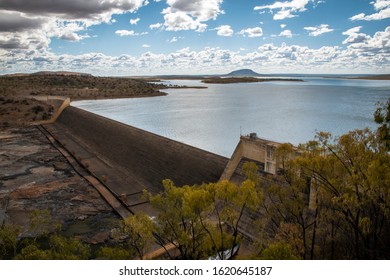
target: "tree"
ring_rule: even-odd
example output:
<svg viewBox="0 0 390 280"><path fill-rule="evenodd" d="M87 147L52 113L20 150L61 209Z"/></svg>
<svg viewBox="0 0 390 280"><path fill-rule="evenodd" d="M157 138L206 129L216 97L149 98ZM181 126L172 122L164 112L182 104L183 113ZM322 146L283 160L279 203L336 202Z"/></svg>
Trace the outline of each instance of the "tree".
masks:
<svg viewBox="0 0 390 280"><path fill-rule="evenodd" d="M163 180L164 191L162 194L154 195L149 195L150 201L157 213L156 219L157 229L155 234L157 243L161 245L172 258L166 245L173 245L179 253L181 259L202 259L207 257L211 250L210 242L206 237L205 224L202 226L202 222L205 218L204 212L206 211L210 203L206 192L203 188L195 186L193 187L188 186L176 187L171 180Z"/></svg>
<svg viewBox="0 0 390 280"><path fill-rule="evenodd" d="M55 234L50 237L49 241L50 247L50 251L53 259L58 260L85 260L90 258L91 253L89 245L85 244L80 240L76 238L67 238L58 234Z"/></svg>
<svg viewBox="0 0 390 280"><path fill-rule="evenodd" d="M19 254L14 258L24 260L34 260L38 259L55 260L80 260L89 259L91 255L90 249L88 245L83 243L79 240L75 238L69 238L62 236L58 234L54 234L50 236L47 244L40 244L34 240L29 244L23 248Z"/></svg>
<svg viewBox="0 0 390 280"><path fill-rule="evenodd" d="M104 246L99 249L96 255L97 259L110 260L120 260L131 259L134 257L129 250L122 247L118 245L114 246L116 247L110 247Z"/></svg>
<svg viewBox="0 0 390 280"><path fill-rule="evenodd" d="M18 242L19 229L16 227L11 225L3 224L0 229L0 259L6 259L11 257L15 255L16 253Z"/></svg>
<svg viewBox="0 0 390 280"><path fill-rule="evenodd" d="M268 260L294 260L299 259L294 255L294 251L289 244L281 242L276 242L271 244L267 247L267 248L263 250L261 255L261 259Z"/></svg>
<svg viewBox="0 0 390 280"><path fill-rule="evenodd" d="M386 103L379 103L379 107L376 110L374 114L374 118L375 122L379 125L377 132L378 137L383 141L385 141L385 145L386 145L389 151L390 151L390 97Z"/></svg>
<svg viewBox="0 0 390 280"><path fill-rule="evenodd" d="M146 252L150 249L154 239L153 237L153 233L155 230L155 225L151 218L144 214L136 214L129 217L124 220L124 225L123 232L128 235L127 243L130 249L134 250L139 259L143 259Z"/></svg>
<svg viewBox="0 0 390 280"><path fill-rule="evenodd" d="M29 231L32 236L34 236L34 240L35 239L49 234L49 228L51 224L51 215L50 210L41 210L37 209L39 210L33 210L30 214L30 226Z"/></svg>
<svg viewBox="0 0 390 280"><path fill-rule="evenodd" d="M207 185L208 192L211 197L211 211L208 217L212 217L216 218L216 226L219 231L217 237L213 237L213 235L208 232L214 248L220 248L217 252L220 259L224 258L222 253L227 249L233 251L234 247L238 244L239 239L239 229L240 223L246 210L255 210L259 202L262 198L262 193L256 188L256 184L259 180L254 176L256 167L250 166L251 172L247 172L252 175L255 182L249 179L245 180L240 186L231 182L225 181ZM228 228L225 227L227 224Z"/></svg>
<svg viewBox="0 0 390 280"><path fill-rule="evenodd" d="M265 206L268 219L273 226L269 234L270 242L276 238L290 245L301 258L330 258L373 259L390 257L390 225L389 221L390 209L390 156L388 152L387 144L378 134L367 129L353 131L334 139L327 133L319 133L315 140L301 146L299 156L291 154L285 165L284 176L286 185L275 185L265 190L267 202ZM278 151L287 158L288 151Z"/></svg>
<svg viewBox="0 0 390 280"><path fill-rule="evenodd" d="M167 243L175 248L179 253L179 257L183 259L204 259L210 256L217 256L222 259L226 257L223 252L227 250L232 250L238 244L239 238L239 224L243 216L244 210L255 208L259 199L259 193L256 189L254 182L247 180L240 186L227 181L207 184L190 186L176 187L171 180L163 180L164 193L156 195L149 195L150 201L157 213L156 221L157 227L155 234L156 239L159 244L167 249Z"/></svg>

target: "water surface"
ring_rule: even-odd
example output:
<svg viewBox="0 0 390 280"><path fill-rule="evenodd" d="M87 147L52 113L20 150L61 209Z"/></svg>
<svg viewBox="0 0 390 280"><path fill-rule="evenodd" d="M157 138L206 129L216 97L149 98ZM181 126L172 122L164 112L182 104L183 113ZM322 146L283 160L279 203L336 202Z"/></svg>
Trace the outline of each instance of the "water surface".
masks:
<svg viewBox="0 0 390 280"><path fill-rule="evenodd" d="M377 102L387 100L390 96L390 81L351 80L304 77L305 82L275 82L232 84L207 84L208 89L176 89L164 90L169 95L160 97L125 99L82 101L72 102L72 105L139 128L225 156L230 157L239 140L240 135L255 132L261 137L281 142L289 142L295 145L312 139L317 131L328 131L337 137L351 130L367 127L376 128L373 117ZM166 81L173 84L202 85L199 81Z"/></svg>

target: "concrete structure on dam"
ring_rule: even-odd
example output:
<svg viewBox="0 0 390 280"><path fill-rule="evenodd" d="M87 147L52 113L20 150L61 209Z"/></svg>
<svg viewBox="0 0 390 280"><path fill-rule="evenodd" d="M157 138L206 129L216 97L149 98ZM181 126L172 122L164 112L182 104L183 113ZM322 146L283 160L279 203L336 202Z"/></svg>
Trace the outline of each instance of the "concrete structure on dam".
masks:
<svg viewBox="0 0 390 280"><path fill-rule="evenodd" d="M252 133L247 136L241 136L238 144L221 177L221 180L231 180L234 176L239 175L242 164L246 161L252 161L256 163L259 167L259 171L274 175L276 174L278 168L278 164L276 159L275 154L276 149L281 143L276 142L259 138L256 133Z"/></svg>
<svg viewBox="0 0 390 280"><path fill-rule="evenodd" d="M72 155L129 207L132 212L143 211L152 214L152 209L143 196L143 189L155 194L163 190L162 183L163 179L171 179L177 186L198 184L218 181L228 161L227 158L139 129L105 118L89 112L70 106L64 110L55 123L43 125Z"/></svg>

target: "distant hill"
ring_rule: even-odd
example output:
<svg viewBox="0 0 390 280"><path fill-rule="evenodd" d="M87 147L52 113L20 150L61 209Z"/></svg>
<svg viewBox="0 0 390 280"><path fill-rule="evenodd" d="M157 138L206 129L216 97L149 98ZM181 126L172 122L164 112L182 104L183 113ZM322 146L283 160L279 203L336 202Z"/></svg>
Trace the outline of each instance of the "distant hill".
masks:
<svg viewBox="0 0 390 280"><path fill-rule="evenodd" d="M39 71L41 72L37 72L30 74L33 75L55 75L72 76L92 76L91 74L85 73L76 72L64 71Z"/></svg>
<svg viewBox="0 0 390 280"><path fill-rule="evenodd" d="M374 80L390 80L390 74L385 74L381 75L367 75L353 78L355 79L359 79Z"/></svg>
<svg viewBox="0 0 390 280"><path fill-rule="evenodd" d="M262 76L261 74L257 73L250 69L241 69L239 70L233 71L228 74L224 75L225 76L232 76L249 77L258 76Z"/></svg>

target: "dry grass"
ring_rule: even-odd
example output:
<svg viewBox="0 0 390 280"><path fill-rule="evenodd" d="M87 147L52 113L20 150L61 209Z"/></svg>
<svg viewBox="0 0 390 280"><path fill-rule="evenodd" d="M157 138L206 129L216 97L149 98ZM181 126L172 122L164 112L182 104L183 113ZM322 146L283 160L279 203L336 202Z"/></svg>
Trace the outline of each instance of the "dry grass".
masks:
<svg viewBox="0 0 390 280"><path fill-rule="evenodd" d="M0 97L0 126L21 126L44 120L49 120L54 110L53 105L32 99L18 97L14 98L8 98Z"/></svg>
<svg viewBox="0 0 390 280"><path fill-rule="evenodd" d="M69 97L73 100L88 99L117 98L152 96L165 95L158 90L164 88L162 85L151 84L140 80L127 78L103 77L96 77L89 75L74 75L52 74L30 74L32 75L12 76L0 76L0 96L4 97L27 96L45 95L54 96L64 96Z"/></svg>

